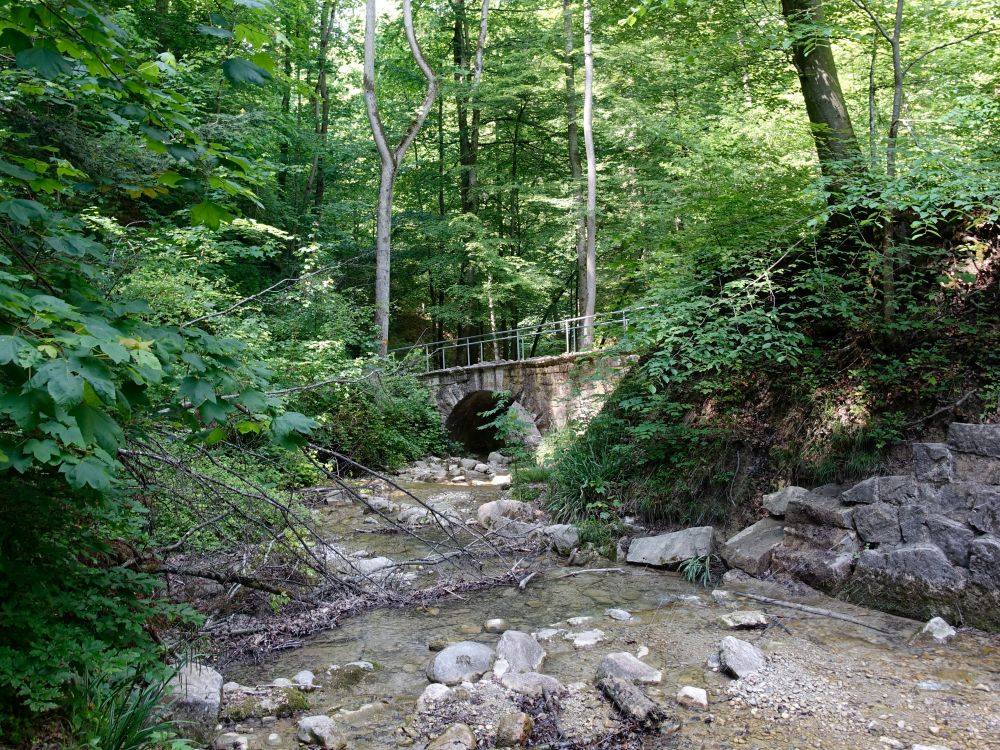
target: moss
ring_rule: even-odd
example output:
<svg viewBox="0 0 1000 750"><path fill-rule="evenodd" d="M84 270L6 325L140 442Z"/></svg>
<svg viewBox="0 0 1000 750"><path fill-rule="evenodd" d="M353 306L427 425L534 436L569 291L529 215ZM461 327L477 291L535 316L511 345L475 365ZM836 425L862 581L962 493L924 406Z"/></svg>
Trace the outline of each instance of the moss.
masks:
<svg viewBox="0 0 1000 750"><path fill-rule="evenodd" d="M309 709L310 705L306 695L297 688L274 688L261 693L238 693L231 698L221 712L221 717L224 721L239 722L251 719L258 719L268 716L276 716L280 718L286 718Z"/></svg>

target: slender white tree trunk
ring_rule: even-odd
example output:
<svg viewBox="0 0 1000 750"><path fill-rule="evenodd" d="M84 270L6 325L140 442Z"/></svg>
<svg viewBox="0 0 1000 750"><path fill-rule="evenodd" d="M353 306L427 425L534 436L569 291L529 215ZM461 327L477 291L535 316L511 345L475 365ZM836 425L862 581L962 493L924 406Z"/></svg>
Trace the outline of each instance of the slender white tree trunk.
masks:
<svg viewBox="0 0 1000 750"><path fill-rule="evenodd" d="M583 197L581 189L581 181L582 173L579 148L575 75L575 49L571 0L563 0L564 44L564 59L567 117L567 134L568 150L572 187L574 218L577 224L575 241L577 265L576 300L576 316L583 316L586 305L586 219L583 209Z"/></svg>
<svg viewBox="0 0 1000 750"><path fill-rule="evenodd" d="M590 0L583 0L583 18L585 73L585 82L583 116L584 139L587 162L586 239L585 296L584 322L580 349L592 348L594 336L594 318L596 295L596 163L593 132L593 81L594 75L591 6Z"/></svg>
<svg viewBox="0 0 1000 750"><path fill-rule="evenodd" d="M426 94L415 116L395 148L390 147L379 112L375 86L375 46L377 21L375 0L367 0L364 46L363 83L366 110L381 163L376 224L375 318L379 334L379 355L386 356L388 347L390 296L391 232L393 190L397 169L408 149L415 139L436 98L438 84L436 76L428 64L416 39L413 21L411 0L402 0L404 27L411 53L418 67L428 82Z"/></svg>

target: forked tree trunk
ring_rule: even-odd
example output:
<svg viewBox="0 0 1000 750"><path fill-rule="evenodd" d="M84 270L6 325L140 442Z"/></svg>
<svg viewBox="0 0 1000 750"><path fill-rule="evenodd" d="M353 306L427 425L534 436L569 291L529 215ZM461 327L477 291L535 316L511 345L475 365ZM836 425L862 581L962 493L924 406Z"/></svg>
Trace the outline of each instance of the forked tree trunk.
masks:
<svg viewBox="0 0 1000 750"><path fill-rule="evenodd" d="M585 294L584 320L580 348L584 350L592 348L594 336L594 319L596 296L596 163L593 130L593 81L594 75L591 6L590 0L584 0L583 5L584 54L585 60L585 82L583 119L585 148L587 160L586 241Z"/></svg>
<svg viewBox="0 0 1000 750"><path fill-rule="evenodd" d="M427 81L426 94L414 118L395 147L390 147L379 112L375 86L375 64L376 0L367 0L364 48L363 85L367 114L379 155L381 167L376 218L376 245L375 314L379 337L379 355L386 356L388 347L392 201L394 184L398 166L416 137L432 106L437 93L438 82L434 73L428 64L416 39L413 21L411 0L402 0L404 29L412 56Z"/></svg>

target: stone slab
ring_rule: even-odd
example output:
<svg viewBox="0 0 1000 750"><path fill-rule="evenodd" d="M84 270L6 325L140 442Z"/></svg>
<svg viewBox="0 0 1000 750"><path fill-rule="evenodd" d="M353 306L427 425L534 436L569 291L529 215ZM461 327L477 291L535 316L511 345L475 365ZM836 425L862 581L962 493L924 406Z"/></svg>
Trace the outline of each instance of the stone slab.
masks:
<svg viewBox="0 0 1000 750"><path fill-rule="evenodd" d="M643 537L632 540L626 559L628 563L661 567L676 565L686 560L711 554L714 547L714 529L709 525L651 537Z"/></svg>
<svg viewBox="0 0 1000 750"><path fill-rule="evenodd" d="M772 518L765 518L741 531L725 542L721 549L721 555L730 568L738 568L758 578L769 570L773 551L783 542L785 523Z"/></svg>

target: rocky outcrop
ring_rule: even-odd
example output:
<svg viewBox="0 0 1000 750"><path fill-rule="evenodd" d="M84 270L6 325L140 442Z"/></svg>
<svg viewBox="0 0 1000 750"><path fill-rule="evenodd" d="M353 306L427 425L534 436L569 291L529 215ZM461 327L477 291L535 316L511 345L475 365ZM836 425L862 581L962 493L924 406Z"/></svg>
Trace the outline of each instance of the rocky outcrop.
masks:
<svg viewBox="0 0 1000 750"><path fill-rule="evenodd" d="M783 521L768 517L731 538L721 549L728 564L759 577L774 573L787 573L821 590L877 608L920 619L941 615L952 621L993 630L1000 629L1000 425L951 424L947 443L917 443L912 446L913 468L912 474L873 477L844 488L787 488L764 498L770 515L783 515Z"/></svg>

